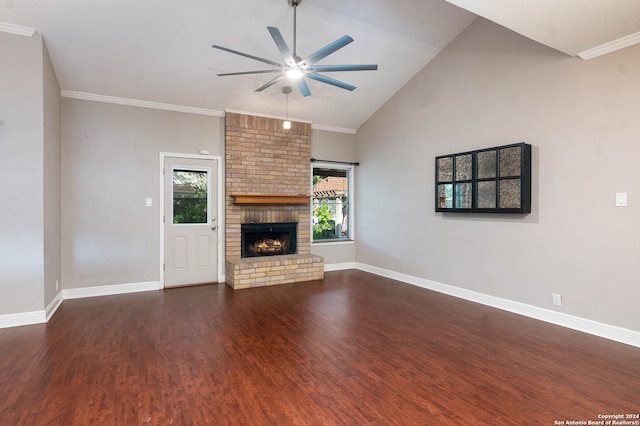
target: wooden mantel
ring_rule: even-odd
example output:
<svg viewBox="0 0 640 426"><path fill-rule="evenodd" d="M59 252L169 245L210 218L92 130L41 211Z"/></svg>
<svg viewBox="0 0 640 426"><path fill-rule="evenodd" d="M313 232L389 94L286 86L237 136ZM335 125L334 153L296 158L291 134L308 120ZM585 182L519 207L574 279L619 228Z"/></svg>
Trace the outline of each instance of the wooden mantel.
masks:
<svg viewBox="0 0 640 426"><path fill-rule="evenodd" d="M310 201L310 196L304 195L274 194L232 194L233 202L236 204L308 204Z"/></svg>

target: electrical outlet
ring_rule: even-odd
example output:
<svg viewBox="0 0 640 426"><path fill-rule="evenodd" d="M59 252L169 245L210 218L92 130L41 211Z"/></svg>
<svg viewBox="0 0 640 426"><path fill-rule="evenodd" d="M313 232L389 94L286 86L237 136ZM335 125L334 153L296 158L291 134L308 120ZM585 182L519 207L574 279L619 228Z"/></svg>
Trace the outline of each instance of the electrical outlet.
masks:
<svg viewBox="0 0 640 426"><path fill-rule="evenodd" d="M60 281L56 280L56 291L60 290L59 289L59 282Z"/></svg>
<svg viewBox="0 0 640 426"><path fill-rule="evenodd" d="M562 305L562 297L561 295L556 293L552 293L552 301L553 305L560 306Z"/></svg>

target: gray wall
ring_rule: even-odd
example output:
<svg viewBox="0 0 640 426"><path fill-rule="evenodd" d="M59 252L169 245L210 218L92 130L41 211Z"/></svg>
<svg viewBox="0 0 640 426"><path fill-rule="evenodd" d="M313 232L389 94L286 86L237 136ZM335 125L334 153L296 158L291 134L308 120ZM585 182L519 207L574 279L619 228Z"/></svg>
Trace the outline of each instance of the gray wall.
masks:
<svg viewBox="0 0 640 426"><path fill-rule="evenodd" d="M357 136L358 156L362 164L358 170L358 221L357 262L506 299L640 331L640 311L637 307L638 283L635 265L640 257L640 228L638 221L640 170L640 120L640 46L633 46L589 61L568 57L479 18L359 129ZM533 144L533 213L526 215L488 215L443 214L434 212L434 156L518 142ZM615 192L629 192L629 207L615 207ZM551 292L563 295L563 307L556 307L551 304Z"/></svg>
<svg viewBox="0 0 640 426"><path fill-rule="evenodd" d="M60 88L46 47L42 50L43 58L44 108L44 154L43 158L44 194L44 307L48 306L62 288L61 277L61 101ZM56 289L56 282L60 283Z"/></svg>
<svg viewBox="0 0 640 426"><path fill-rule="evenodd" d="M158 157L160 152L196 154L203 149L224 158L224 118L165 111L65 98L63 102L62 206L62 276L65 289L159 281L159 180ZM312 156L343 161L355 161L355 135L313 130ZM355 244L314 247L313 252L325 256L327 263L355 262ZM148 196L153 199L153 207L145 207L145 200Z"/></svg>
<svg viewBox="0 0 640 426"><path fill-rule="evenodd" d="M40 311L44 308L43 278L44 274L43 219L44 210L43 191L43 136L44 132L43 77L43 45L41 36L37 34L30 38L0 32L0 132L0 195L2 202L0 213L0 290L0 314L7 314Z"/></svg>
<svg viewBox="0 0 640 426"><path fill-rule="evenodd" d="M224 157L223 118L63 98L62 209L62 272L65 289L159 281L159 152L197 154L202 150L208 150L210 154ZM153 198L153 207L145 207L145 198Z"/></svg>
<svg viewBox="0 0 640 426"><path fill-rule="evenodd" d="M354 134L341 133L319 130L312 130L312 150L311 157L317 159L350 162L358 162L356 139ZM326 242L312 244L311 252L324 257L325 268L332 264L351 263L355 262L356 256L356 246L354 242ZM356 177L358 172L358 168L356 166L355 171Z"/></svg>

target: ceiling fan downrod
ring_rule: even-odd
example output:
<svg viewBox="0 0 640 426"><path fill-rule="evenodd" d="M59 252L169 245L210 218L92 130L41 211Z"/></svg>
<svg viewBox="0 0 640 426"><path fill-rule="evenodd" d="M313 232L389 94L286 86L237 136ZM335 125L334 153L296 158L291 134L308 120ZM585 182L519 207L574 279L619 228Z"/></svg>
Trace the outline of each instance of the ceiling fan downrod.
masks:
<svg viewBox="0 0 640 426"><path fill-rule="evenodd" d="M293 45L292 43L293 50L292 54L297 64L301 58L297 54L297 41L296 43L297 37L297 7L303 0L288 0L288 4L293 7L294 12L293 13Z"/></svg>

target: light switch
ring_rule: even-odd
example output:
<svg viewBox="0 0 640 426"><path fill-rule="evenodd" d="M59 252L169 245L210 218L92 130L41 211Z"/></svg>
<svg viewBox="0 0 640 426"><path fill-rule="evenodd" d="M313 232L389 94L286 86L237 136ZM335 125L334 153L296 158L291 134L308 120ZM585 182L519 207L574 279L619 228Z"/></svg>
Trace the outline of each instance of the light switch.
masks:
<svg viewBox="0 0 640 426"><path fill-rule="evenodd" d="M625 192L623 193L616 193L616 206L620 207L623 206L627 206L627 193Z"/></svg>
<svg viewBox="0 0 640 426"><path fill-rule="evenodd" d="M152 198L146 198L145 203L145 204L147 207L151 207L153 205L152 200Z"/></svg>

